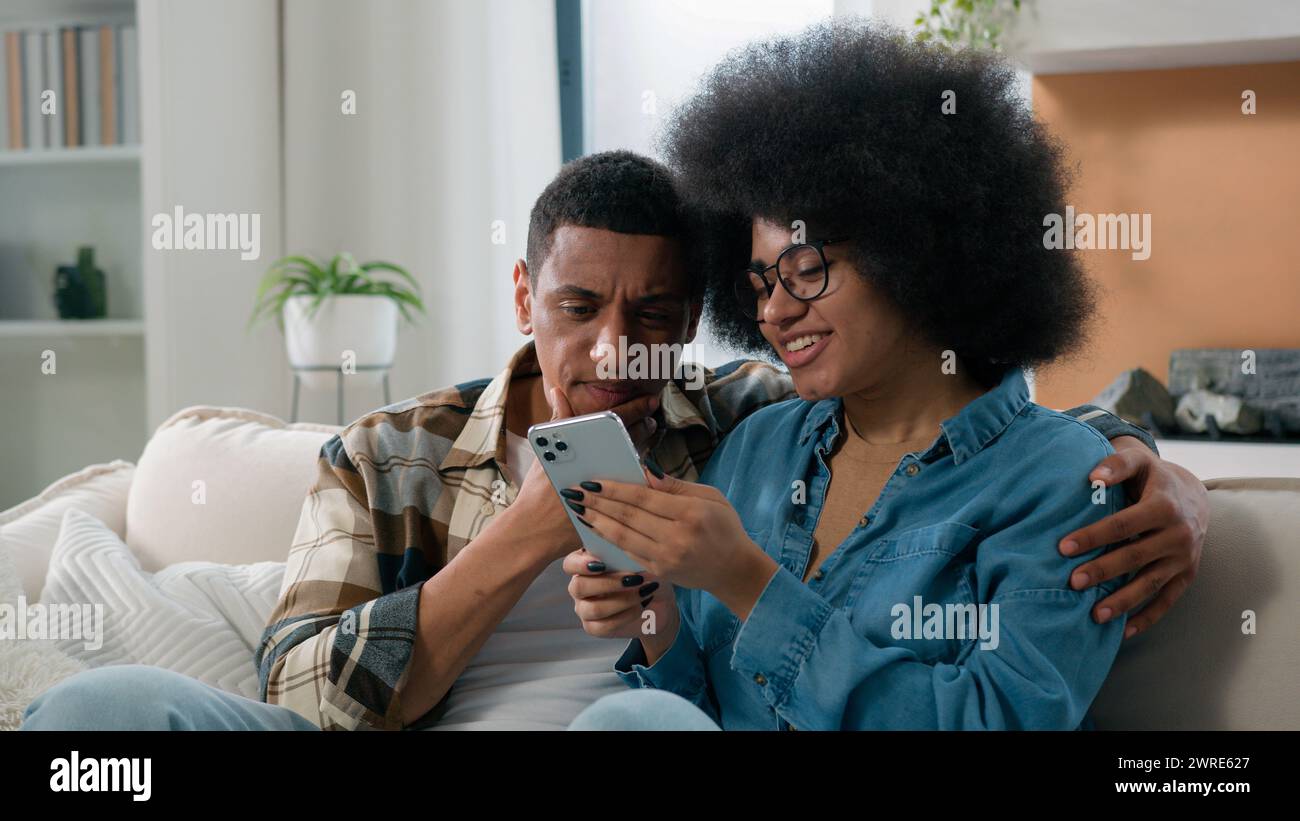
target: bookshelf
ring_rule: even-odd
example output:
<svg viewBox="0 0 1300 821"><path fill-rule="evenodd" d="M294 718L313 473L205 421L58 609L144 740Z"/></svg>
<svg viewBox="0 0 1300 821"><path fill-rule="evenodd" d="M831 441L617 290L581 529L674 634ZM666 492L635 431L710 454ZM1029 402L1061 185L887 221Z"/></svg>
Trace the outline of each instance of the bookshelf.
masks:
<svg viewBox="0 0 1300 821"><path fill-rule="evenodd" d="M142 336L144 332L144 324L142 320L87 319L85 320L0 320L0 338L15 338L54 339L72 337L123 337Z"/></svg>
<svg viewBox="0 0 1300 821"><path fill-rule="evenodd" d="M69 146L65 124L62 140L12 151L9 131L0 132L0 379L0 418L15 421L0 433L0 447L12 469L0 481L0 511L33 495L51 481L85 466L118 458L137 459L147 437L143 255L146 222L142 206L142 147L138 124L124 144L125 130L118 127L118 143L107 145L83 122L71 143L93 138L93 144ZM134 26L138 15L135 0L6 0L0 4L0 32L58 31L82 28ZM56 267L76 264L78 246L95 248L95 264L106 276L107 317L92 319L60 319L53 299ZM57 372L43 373L40 362L52 352L57 355ZM65 55L49 65L76 65L80 82L81 50L74 47L76 57L64 64ZM66 83L58 97L61 114L68 115ZM8 83L0 84L0 105L8 105ZM136 70L133 96L138 113L139 75ZM0 34L0 60L6 56L6 39ZM95 110L78 103L79 113ZM31 96L24 94L24 111Z"/></svg>
<svg viewBox="0 0 1300 821"><path fill-rule="evenodd" d="M0 151L0 167L15 166L80 164L121 163L139 162L141 154L140 145L120 145L13 151Z"/></svg>

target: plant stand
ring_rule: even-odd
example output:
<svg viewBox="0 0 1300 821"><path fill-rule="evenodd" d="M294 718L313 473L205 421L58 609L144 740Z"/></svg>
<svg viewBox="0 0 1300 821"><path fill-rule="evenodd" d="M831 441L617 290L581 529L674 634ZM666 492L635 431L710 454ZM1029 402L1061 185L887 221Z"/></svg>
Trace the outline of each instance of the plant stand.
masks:
<svg viewBox="0 0 1300 821"><path fill-rule="evenodd" d="M290 422L298 422L298 414L300 383L300 373L306 371L334 371L337 375L336 389L337 403L337 425L344 425L344 406L343 383L344 373L342 365L336 366L331 365L297 366L290 365L293 375L293 381ZM382 371L382 386L384 405L391 404L388 375L392 363L385 365L362 365L354 366L354 371Z"/></svg>

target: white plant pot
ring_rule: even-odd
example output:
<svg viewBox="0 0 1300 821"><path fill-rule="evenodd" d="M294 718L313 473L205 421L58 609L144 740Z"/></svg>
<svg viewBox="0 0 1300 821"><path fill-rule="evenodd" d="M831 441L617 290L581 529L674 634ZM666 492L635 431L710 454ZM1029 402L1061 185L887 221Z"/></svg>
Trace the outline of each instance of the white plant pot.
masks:
<svg viewBox="0 0 1300 821"><path fill-rule="evenodd" d="M345 356L358 367L356 373L344 373L344 386L373 386L381 383L382 371L359 370L364 366L390 366L395 356L398 308L389 297L355 294L326 297L313 317L306 314L314 296L292 296L284 304L284 323L286 350L290 364L298 368L312 366L336 369L345 363ZM299 375L303 386L319 390L335 388L338 377L333 371L301 371Z"/></svg>

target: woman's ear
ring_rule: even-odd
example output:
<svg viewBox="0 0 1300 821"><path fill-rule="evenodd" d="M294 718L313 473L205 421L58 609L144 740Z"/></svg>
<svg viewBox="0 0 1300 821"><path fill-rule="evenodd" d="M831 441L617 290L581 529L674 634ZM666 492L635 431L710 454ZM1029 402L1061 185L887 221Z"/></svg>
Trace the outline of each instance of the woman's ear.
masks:
<svg viewBox="0 0 1300 821"><path fill-rule="evenodd" d="M514 297L517 329L523 334L528 335L532 334L532 297L531 290L532 284L525 260L518 259L513 269Z"/></svg>

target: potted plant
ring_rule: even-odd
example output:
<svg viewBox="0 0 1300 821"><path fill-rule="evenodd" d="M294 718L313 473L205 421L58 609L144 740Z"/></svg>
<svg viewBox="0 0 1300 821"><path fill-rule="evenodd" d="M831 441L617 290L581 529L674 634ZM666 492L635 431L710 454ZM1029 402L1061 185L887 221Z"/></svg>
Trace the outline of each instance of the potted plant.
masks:
<svg viewBox="0 0 1300 821"><path fill-rule="evenodd" d="M919 30L915 37L922 41L940 41L955 49L964 48L983 49L998 52L1002 51L1001 39L1004 32L1013 25L1022 5L1022 0L930 0L929 11L918 13L914 21Z"/></svg>
<svg viewBox="0 0 1300 821"><path fill-rule="evenodd" d="M302 255L286 256L274 262L259 285L249 326L264 317L273 316L284 333L289 362L295 369L318 368L301 372L302 382L315 389L334 385L334 371L346 364L349 350L356 357L350 361L367 383L377 381L381 373L362 370L366 366L390 366L396 351L397 312L412 322L411 309L425 313L417 282L404 268L388 262L374 261L358 264L350 252L335 255L326 265ZM394 273L398 279L381 278Z"/></svg>

